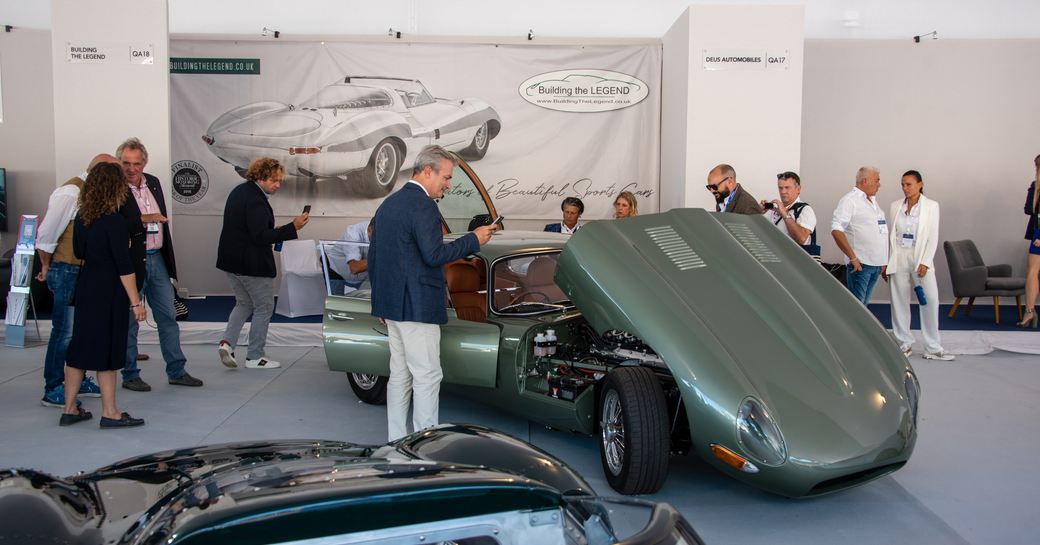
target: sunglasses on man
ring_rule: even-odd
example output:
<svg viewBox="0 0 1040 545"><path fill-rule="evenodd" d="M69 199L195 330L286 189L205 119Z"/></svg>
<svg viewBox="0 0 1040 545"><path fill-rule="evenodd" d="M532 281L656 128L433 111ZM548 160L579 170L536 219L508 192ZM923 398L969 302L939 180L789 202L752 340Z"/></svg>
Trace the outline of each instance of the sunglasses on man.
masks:
<svg viewBox="0 0 1040 545"><path fill-rule="evenodd" d="M714 184L708 184L705 186L707 190L714 192L718 190L719 186L723 184L726 180L730 179L732 177L727 176L718 182Z"/></svg>

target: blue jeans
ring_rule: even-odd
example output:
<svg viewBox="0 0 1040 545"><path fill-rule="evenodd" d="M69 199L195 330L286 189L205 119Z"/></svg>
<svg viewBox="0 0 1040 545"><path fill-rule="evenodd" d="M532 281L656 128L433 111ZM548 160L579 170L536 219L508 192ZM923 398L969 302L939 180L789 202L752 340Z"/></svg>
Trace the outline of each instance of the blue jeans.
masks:
<svg viewBox="0 0 1040 545"><path fill-rule="evenodd" d="M166 366L167 377L173 379L183 377L186 359L181 348L179 337L179 327L176 321L173 287L161 253L147 254L145 282L141 293L150 307L159 333L160 347ZM137 365L139 325L130 310L130 323L129 327L126 364L122 371L123 381L135 379L141 375Z"/></svg>
<svg viewBox="0 0 1040 545"><path fill-rule="evenodd" d="M44 368L45 392L49 392L63 384L67 352L72 335L74 310L69 304L74 293L80 269L79 266L56 261L52 261L46 276L46 283L53 295L52 327L48 342Z"/></svg>
<svg viewBox="0 0 1040 545"><path fill-rule="evenodd" d="M853 295L865 305L869 304L872 292L876 283L880 277L881 267L863 264L861 271L856 272L851 265L847 268L847 280L848 288Z"/></svg>

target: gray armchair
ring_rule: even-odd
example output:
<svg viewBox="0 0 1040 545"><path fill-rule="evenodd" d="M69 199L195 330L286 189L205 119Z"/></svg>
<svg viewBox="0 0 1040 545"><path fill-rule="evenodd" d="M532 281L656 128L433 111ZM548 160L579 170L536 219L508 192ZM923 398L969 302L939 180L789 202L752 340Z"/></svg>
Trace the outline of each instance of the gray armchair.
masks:
<svg viewBox="0 0 1040 545"><path fill-rule="evenodd" d="M1013 268L1007 264L987 266L983 261L973 241L968 240L946 241L943 244L951 277L953 290L956 300L948 315L952 319L963 297L970 298L963 314L968 315L971 311L976 297L993 297L995 322L999 325L999 297L1015 297L1020 320L1022 316L1021 296L1024 292L1025 278L1011 276Z"/></svg>

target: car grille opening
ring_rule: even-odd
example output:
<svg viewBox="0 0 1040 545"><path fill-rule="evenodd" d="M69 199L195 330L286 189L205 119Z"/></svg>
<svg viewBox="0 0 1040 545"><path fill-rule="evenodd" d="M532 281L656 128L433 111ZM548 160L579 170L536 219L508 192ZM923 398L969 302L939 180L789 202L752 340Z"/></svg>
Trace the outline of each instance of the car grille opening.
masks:
<svg viewBox="0 0 1040 545"><path fill-rule="evenodd" d="M896 463L890 464L822 481L811 488L807 495L811 496L816 495L825 494L860 484L883 476L893 472L901 468L907 462L903 461Z"/></svg>

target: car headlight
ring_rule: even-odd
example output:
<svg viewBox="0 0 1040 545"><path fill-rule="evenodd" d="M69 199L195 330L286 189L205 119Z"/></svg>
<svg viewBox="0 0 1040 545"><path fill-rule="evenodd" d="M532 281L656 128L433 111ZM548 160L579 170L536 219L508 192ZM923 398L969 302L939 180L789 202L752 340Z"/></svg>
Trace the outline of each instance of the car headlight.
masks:
<svg viewBox="0 0 1040 545"><path fill-rule="evenodd" d="M739 442L748 454L757 461L768 466L777 466L783 464L787 458L787 449L780 430L761 402L749 396L741 403L736 422Z"/></svg>
<svg viewBox="0 0 1040 545"><path fill-rule="evenodd" d="M911 412L913 425L916 427L917 423L919 400L920 396L920 385L917 378L911 369L908 369L904 376L904 385L907 395L907 401Z"/></svg>

